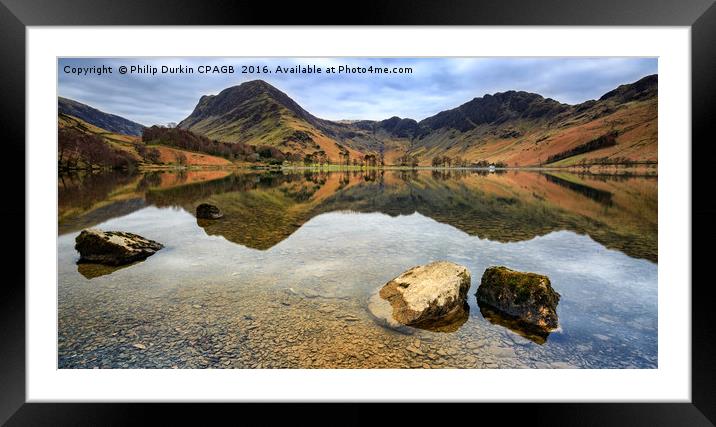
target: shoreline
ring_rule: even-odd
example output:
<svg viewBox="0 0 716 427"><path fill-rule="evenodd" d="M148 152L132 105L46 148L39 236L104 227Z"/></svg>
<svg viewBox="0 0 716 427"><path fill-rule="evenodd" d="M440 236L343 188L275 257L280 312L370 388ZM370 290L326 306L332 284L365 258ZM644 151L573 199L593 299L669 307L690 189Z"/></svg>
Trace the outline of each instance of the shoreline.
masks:
<svg viewBox="0 0 716 427"><path fill-rule="evenodd" d="M272 172L287 171L291 172L314 171L320 172L383 171L466 171L499 172L515 171L542 172L562 172L579 175L589 175L593 176L608 175L612 176L619 175L641 177L658 177L658 164L628 166L610 165L603 165L587 167L576 167L572 166L562 167L536 166L512 167L443 167L421 166L416 167L400 166L352 166L332 165L310 166L253 166L245 165L195 165L189 166L167 165L154 165L148 166L140 165L132 170L141 172L212 170L227 170L247 172ZM117 171L128 172L133 169L92 168L94 169L81 169L59 170L57 176L65 176L71 174L94 174Z"/></svg>

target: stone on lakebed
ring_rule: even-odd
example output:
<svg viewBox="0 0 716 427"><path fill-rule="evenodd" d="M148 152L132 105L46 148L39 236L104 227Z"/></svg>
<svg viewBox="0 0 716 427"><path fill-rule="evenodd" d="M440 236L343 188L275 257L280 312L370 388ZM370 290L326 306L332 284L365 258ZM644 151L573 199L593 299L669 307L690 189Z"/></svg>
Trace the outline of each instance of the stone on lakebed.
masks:
<svg viewBox="0 0 716 427"><path fill-rule="evenodd" d="M205 203L201 203L203 204L198 205L196 209L196 218L201 219L212 219L210 220L218 219L223 217L223 212L216 206L211 204Z"/></svg>
<svg viewBox="0 0 716 427"><path fill-rule="evenodd" d="M484 273L476 295L478 300L508 315L515 317L524 322L545 331L551 331L558 328L558 319L556 311L560 296L552 287L549 277L533 273L515 271L503 266L495 266L487 269Z"/></svg>
<svg viewBox="0 0 716 427"><path fill-rule="evenodd" d="M464 315L467 295L471 282L470 272L466 267L447 261L438 261L426 265L413 267L387 283L375 294L369 300L368 307L373 316L391 327L398 328L403 325L413 326L431 329L431 324L445 326L446 321L452 319L461 324L466 320Z"/></svg>
<svg viewBox="0 0 716 427"><path fill-rule="evenodd" d="M104 231L92 228L83 230L75 239L76 243L75 248L80 254L79 263L94 263L118 266L145 259L163 248L162 244L132 233L117 231Z"/></svg>

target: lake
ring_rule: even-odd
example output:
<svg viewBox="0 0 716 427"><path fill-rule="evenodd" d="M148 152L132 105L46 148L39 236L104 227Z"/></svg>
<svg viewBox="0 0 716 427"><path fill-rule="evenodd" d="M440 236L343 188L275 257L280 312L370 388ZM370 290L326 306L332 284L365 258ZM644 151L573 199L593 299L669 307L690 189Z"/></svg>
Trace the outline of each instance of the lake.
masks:
<svg viewBox="0 0 716 427"><path fill-rule="evenodd" d="M578 175L555 171L385 170L329 172L258 172L218 170L177 171L60 176L58 187L58 368L657 368L657 178L616 175ZM469 313L463 323L448 331L410 328L397 331L379 324L366 308L369 297L385 283L411 267L437 260L449 260L469 268L473 281L468 295ZM547 275L561 298L557 310L561 329L548 334L534 334L478 303L474 296L485 268L497 265ZM165 248L142 262L118 268L79 264L74 238L87 227L132 232L164 244ZM220 221L196 220L195 207L204 201L220 207L225 215Z"/></svg>

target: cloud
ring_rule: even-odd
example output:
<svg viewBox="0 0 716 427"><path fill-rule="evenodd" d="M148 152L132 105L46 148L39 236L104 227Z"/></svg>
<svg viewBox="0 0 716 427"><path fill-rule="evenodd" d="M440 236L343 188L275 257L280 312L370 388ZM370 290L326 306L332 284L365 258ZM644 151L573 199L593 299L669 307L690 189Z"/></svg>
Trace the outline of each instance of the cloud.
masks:
<svg viewBox="0 0 716 427"><path fill-rule="evenodd" d="M280 89L314 115L328 119L383 119L393 116L421 119L460 105L476 97L508 90L521 90L538 93L561 102L573 104L597 98L619 85L632 82L646 75L658 73L657 58L200 58L64 58L59 60L58 95L82 102L104 111L122 116L146 125L180 121L190 114L202 95L215 94L226 88L250 80L263 79ZM242 74L241 65L267 66L272 72L278 66L316 65L324 70L330 66L408 68L413 72L400 74L373 74L365 73L343 74ZM122 65L185 67L192 67L195 74L118 74L118 67ZM62 72L65 67L90 67L104 65L113 67L113 74L79 76ZM235 67L233 74L196 74L200 65Z"/></svg>

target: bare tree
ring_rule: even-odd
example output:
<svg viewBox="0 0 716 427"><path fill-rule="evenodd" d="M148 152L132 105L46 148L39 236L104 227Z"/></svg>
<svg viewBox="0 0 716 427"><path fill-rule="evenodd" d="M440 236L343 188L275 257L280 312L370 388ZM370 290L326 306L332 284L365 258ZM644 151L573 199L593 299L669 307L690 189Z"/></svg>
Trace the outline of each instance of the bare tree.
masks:
<svg viewBox="0 0 716 427"><path fill-rule="evenodd" d="M180 152L181 153L176 154L176 160L178 164L184 166L188 164L188 161L186 156L184 153Z"/></svg>

